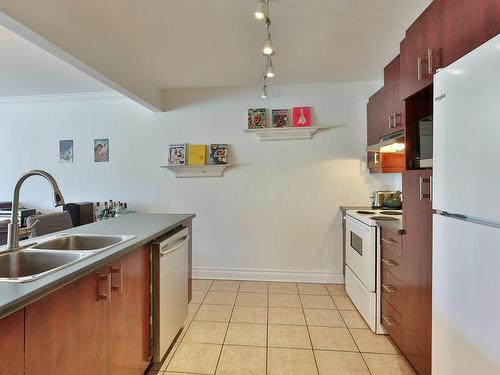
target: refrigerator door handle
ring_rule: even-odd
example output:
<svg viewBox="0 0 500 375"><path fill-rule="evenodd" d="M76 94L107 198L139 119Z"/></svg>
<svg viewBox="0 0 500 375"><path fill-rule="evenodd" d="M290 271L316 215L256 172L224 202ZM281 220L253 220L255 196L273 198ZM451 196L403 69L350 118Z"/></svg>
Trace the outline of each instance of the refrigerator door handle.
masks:
<svg viewBox="0 0 500 375"><path fill-rule="evenodd" d="M434 210L434 214L459 220L487 226L496 228L500 229L500 223L498 222L490 221L476 218L467 216L466 215L446 212L447 211Z"/></svg>

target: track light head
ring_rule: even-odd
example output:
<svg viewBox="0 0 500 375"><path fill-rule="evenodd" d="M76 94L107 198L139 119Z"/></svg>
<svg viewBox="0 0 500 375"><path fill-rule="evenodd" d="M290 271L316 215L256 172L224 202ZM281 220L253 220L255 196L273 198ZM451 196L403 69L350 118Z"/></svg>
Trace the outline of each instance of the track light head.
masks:
<svg viewBox="0 0 500 375"><path fill-rule="evenodd" d="M261 94L261 98L267 98L267 86L265 83L263 87L262 86Z"/></svg>
<svg viewBox="0 0 500 375"><path fill-rule="evenodd" d="M272 61L270 57L269 58L268 64L267 66L267 70L265 76L268 78L273 78L275 76Z"/></svg>
<svg viewBox="0 0 500 375"><path fill-rule="evenodd" d="M256 9L254 13L254 17L259 20L261 20L265 18L266 16L266 1L264 0L258 0Z"/></svg>
<svg viewBox="0 0 500 375"><path fill-rule="evenodd" d="M265 55L271 56L274 52L274 50L272 44L271 39L269 36L265 43L263 48L262 53Z"/></svg>

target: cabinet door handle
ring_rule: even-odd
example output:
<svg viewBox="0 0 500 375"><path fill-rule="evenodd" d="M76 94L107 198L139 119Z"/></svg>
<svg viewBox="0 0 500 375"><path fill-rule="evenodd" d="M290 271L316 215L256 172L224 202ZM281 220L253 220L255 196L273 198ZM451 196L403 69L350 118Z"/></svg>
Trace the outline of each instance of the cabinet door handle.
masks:
<svg viewBox="0 0 500 375"><path fill-rule="evenodd" d="M397 241L390 239L381 238L381 240L385 243L389 244L393 244L397 243Z"/></svg>
<svg viewBox="0 0 500 375"><path fill-rule="evenodd" d="M427 53L428 69L429 78L431 78L433 74L433 49L429 49L431 48L427 49Z"/></svg>
<svg viewBox="0 0 500 375"><path fill-rule="evenodd" d="M381 285L384 290L389 293L393 293L395 292L395 288L390 285L387 285L383 284Z"/></svg>
<svg viewBox="0 0 500 375"><path fill-rule="evenodd" d="M422 201L424 197L422 183L423 185L423 180L422 176L419 176L419 200Z"/></svg>
<svg viewBox="0 0 500 375"><path fill-rule="evenodd" d="M392 116L394 116L394 128L396 128L398 124L401 124L401 118L402 114L400 113L396 113ZM398 119L399 117L400 121L398 123Z"/></svg>
<svg viewBox="0 0 500 375"><path fill-rule="evenodd" d="M393 115L391 115L393 114L389 115L388 120L389 129L392 129L393 127Z"/></svg>
<svg viewBox="0 0 500 375"><path fill-rule="evenodd" d="M421 81L422 79L422 74L421 69L422 61L421 57L417 57L417 81Z"/></svg>
<svg viewBox="0 0 500 375"><path fill-rule="evenodd" d="M430 190L429 195L429 199L431 203L433 200L433 178L431 175L429 178L429 182L430 186L429 187Z"/></svg>
<svg viewBox="0 0 500 375"><path fill-rule="evenodd" d="M396 263L389 259L382 258L382 262L388 266L393 266L397 265Z"/></svg>
<svg viewBox="0 0 500 375"><path fill-rule="evenodd" d="M104 300L108 302L108 303L111 302L111 278L110 274L98 274L98 280L99 284L98 289L98 294L97 299L100 300ZM106 293L101 293L101 284L102 280L106 282Z"/></svg>
<svg viewBox="0 0 500 375"><path fill-rule="evenodd" d="M111 289L113 291L118 291L119 293L123 293L123 266L117 267L111 267L110 265L109 271L111 281L113 278L113 274L118 274L119 278L119 284L113 284L112 282Z"/></svg>
<svg viewBox="0 0 500 375"><path fill-rule="evenodd" d="M388 316L383 315L382 317L384 321L385 321L388 326L393 326L397 325L396 322L395 322Z"/></svg>

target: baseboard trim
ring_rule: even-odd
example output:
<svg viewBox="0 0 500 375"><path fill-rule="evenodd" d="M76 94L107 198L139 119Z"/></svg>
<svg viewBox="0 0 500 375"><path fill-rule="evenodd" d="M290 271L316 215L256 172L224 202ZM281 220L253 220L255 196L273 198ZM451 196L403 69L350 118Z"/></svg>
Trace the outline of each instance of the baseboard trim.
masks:
<svg viewBox="0 0 500 375"><path fill-rule="evenodd" d="M192 270L193 277L203 279L223 279L244 280L267 281L307 282L344 284L344 275L340 274L320 272L294 271L264 270L242 269L208 268L195 267Z"/></svg>

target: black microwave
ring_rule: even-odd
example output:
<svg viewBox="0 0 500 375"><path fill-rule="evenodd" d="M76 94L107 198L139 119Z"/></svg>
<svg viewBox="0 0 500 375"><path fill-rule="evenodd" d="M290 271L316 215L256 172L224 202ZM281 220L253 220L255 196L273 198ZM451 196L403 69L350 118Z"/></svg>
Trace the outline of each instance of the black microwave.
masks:
<svg viewBox="0 0 500 375"><path fill-rule="evenodd" d="M417 124L416 151L416 156L418 167L423 168L427 168L432 167L433 149L433 115L421 119Z"/></svg>

